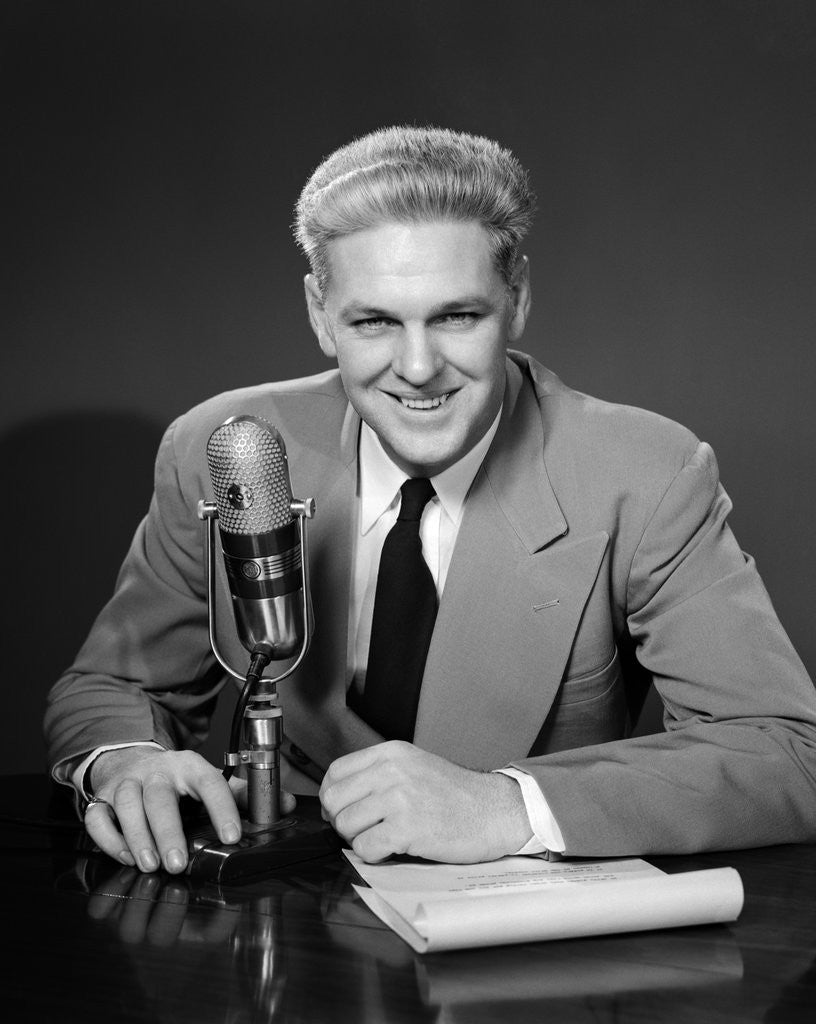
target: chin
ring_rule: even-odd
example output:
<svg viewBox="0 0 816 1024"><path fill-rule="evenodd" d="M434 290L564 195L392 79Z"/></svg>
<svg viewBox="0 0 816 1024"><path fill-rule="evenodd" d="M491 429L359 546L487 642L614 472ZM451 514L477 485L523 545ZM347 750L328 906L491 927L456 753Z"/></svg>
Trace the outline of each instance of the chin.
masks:
<svg viewBox="0 0 816 1024"><path fill-rule="evenodd" d="M469 450L469 446L457 438L451 438L448 431L412 438L404 431L394 430L392 436L379 435L382 442L394 461L413 476L427 476L436 475L454 463Z"/></svg>
<svg viewBox="0 0 816 1024"><path fill-rule="evenodd" d="M437 475L456 461L457 457L446 458L440 451L436 450L432 453L426 453L422 455L404 456L400 457L401 464L406 467L412 476L422 476L429 477Z"/></svg>

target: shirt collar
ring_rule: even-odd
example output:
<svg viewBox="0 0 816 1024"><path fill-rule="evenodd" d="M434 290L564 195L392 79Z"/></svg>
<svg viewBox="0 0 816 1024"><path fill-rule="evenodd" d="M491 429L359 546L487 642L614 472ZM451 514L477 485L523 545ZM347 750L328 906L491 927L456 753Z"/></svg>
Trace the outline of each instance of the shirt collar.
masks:
<svg viewBox="0 0 816 1024"><path fill-rule="evenodd" d="M408 475L395 464L386 453L376 433L363 420L359 440L359 466L360 528L364 536L398 499L398 492ZM480 440L460 459L441 473L430 478L442 508L454 524L458 526L467 493L498 429L501 407L492 424Z"/></svg>

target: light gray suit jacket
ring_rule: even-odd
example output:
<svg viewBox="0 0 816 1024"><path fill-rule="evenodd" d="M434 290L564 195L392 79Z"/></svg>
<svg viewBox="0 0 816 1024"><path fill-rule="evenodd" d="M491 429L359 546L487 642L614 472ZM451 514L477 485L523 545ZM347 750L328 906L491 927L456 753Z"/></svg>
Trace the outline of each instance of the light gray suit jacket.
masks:
<svg viewBox="0 0 816 1024"><path fill-rule="evenodd" d="M415 732L415 744L468 767L487 770L512 763L535 775L562 829L568 854L599 856L727 848L816 839L816 699L813 686L779 623L752 561L740 551L725 521L731 503L720 486L713 452L681 426L651 413L602 402L573 391L531 358L510 352L505 402L498 432L468 496L426 665ZM335 757L382 739L345 706L349 594L359 421L334 370L320 376L222 394L189 412L170 427L158 453L155 496L122 568L114 597L101 614L74 664L52 691L45 723L56 777L64 780L68 760L105 743L148 738L173 748L199 744L224 676L208 648L199 498L212 496L204 452L209 433L229 416L248 412L274 422L286 441L295 496L317 498L317 515L310 525L311 576L316 626L314 642L300 670L280 686L289 761L316 780ZM651 680L665 703L665 733L632 739L626 735ZM218 633L231 664L244 667L248 657L236 638L224 574L219 581Z"/></svg>

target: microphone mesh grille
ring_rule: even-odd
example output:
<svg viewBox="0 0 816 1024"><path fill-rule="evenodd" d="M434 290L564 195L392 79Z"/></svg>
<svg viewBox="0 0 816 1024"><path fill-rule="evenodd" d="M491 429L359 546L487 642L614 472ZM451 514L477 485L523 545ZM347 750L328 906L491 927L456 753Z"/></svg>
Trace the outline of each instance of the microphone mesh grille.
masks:
<svg viewBox="0 0 816 1024"><path fill-rule="evenodd" d="M293 517L290 506L292 498L285 447L281 436L273 426L260 418L241 416L231 418L215 430L208 441L207 458L218 511L220 528L228 533L239 534L266 533L291 523Z"/></svg>

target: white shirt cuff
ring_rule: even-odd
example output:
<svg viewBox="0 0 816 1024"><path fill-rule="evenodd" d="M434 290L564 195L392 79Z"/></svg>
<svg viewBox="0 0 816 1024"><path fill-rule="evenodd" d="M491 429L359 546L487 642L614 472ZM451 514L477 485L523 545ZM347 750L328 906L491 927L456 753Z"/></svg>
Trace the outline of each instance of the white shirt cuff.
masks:
<svg viewBox="0 0 816 1024"><path fill-rule="evenodd" d="M520 850L516 851L516 855L527 855L548 852L562 854L565 850L565 845L561 831L538 784L532 776L513 767L509 767L495 770L516 780L520 786L533 836Z"/></svg>

